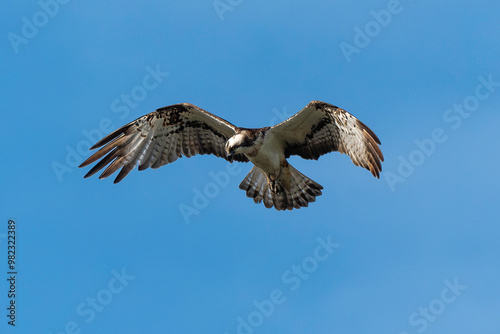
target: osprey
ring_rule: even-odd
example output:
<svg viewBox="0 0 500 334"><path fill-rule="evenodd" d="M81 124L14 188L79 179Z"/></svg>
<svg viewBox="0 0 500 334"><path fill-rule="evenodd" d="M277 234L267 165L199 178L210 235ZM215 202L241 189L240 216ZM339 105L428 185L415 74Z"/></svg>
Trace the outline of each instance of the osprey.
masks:
<svg viewBox="0 0 500 334"><path fill-rule="evenodd" d="M291 166L286 159L292 155L297 155L305 159L318 159L321 155L334 151L349 155L355 165L365 168L378 178L382 169L381 163L384 159L379 146L380 141L373 131L347 111L325 102L313 101L298 113L276 126L254 129L237 127L225 120L189 103L177 104L158 109L137 119L106 136L95 144L91 149L101 148L79 166L84 167L101 159L84 177L90 177L109 164L99 178L104 179L122 168L113 183L119 183L137 164L139 170L157 168L173 162L182 156L189 157L199 154L211 154L225 159L230 162L252 162L254 166L238 187L257 203L263 202L266 207L281 210L306 207L320 195L323 187Z"/></svg>

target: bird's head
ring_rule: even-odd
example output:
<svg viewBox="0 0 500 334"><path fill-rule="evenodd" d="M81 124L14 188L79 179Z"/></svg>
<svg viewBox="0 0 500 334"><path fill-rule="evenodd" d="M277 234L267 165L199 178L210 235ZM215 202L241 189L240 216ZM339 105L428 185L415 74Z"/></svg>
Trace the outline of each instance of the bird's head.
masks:
<svg viewBox="0 0 500 334"><path fill-rule="evenodd" d="M259 139L259 134L253 131L245 129L237 132L226 142L225 148L228 155L232 156L236 154L248 154L255 150L255 146L259 144L258 137Z"/></svg>

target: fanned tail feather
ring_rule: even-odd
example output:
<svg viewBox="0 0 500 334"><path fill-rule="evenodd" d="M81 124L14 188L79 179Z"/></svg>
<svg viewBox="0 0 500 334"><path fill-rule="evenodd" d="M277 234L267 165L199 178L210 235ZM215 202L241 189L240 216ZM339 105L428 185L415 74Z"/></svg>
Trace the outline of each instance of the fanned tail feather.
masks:
<svg viewBox="0 0 500 334"><path fill-rule="evenodd" d="M274 207L278 210L291 210L295 208L307 207L310 203L315 202L317 196L321 196L323 187L317 183L301 173L289 164L282 168L279 179L275 181L275 187L276 191L272 190L264 173L261 169L255 166L252 169L241 183L239 188L246 191L246 195L254 200L255 203L263 202L267 209Z"/></svg>

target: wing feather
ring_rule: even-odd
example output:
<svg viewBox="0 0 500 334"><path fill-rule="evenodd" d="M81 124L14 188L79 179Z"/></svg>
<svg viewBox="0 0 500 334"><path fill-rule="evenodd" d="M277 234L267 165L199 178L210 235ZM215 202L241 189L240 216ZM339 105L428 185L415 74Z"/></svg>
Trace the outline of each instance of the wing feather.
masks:
<svg viewBox="0 0 500 334"><path fill-rule="evenodd" d="M114 131L97 142L91 149L101 148L79 166L84 167L98 161L84 177L92 176L109 164L99 178L106 178L121 169L114 182L120 182L138 164L140 171L149 168L157 168L174 161L183 156L189 157L199 154L212 154L232 162L234 160L244 162L249 161L245 156L238 154L232 158L228 156L225 150L225 143L235 132L235 126L225 120L205 111L191 104L183 103L162 108L143 116L124 126Z"/></svg>
<svg viewBox="0 0 500 334"><path fill-rule="evenodd" d="M317 159L324 154L335 151L349 155L353 163L370 171L374 176L378 178L382 169L381 163L384 159L380 146L380 140L370 128L346 111L330 104L318 101L312 101L303 109L293 116L283 122L272 127L268 130L283 140L286 144L285 156L298 155L306 159Z"/></svg>

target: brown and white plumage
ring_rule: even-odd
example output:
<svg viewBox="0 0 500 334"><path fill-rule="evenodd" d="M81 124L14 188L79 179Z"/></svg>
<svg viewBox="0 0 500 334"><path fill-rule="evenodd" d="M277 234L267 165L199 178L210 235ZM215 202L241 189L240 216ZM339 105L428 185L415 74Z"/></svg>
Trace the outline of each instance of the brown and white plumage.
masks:
<svg viewBox="0 0 500 334"><path fill-rule="evenodd" d="M264 202L265 207L283 210L305 207L319 196L323 187L301 173L289 164L285 159L292 155L298 155L306 159L317 159L322 155L335 150L350 156L354 164L368 169L374 176L379 177L383 158L378 137L363 123L344 110L324 102L312 101L303 110L276 126L257 129L240 128L191 104L185 103L165 107L139 118L108 135L95 144L91 149L102 148L86 160L80 167L86 166L101 159L84 177L90 177L107 166L99 178L106 178L121 168L114 182L120 182L137 164L140 171L149 167L156 168L174 161L183 156L190 157L197 154L212 154L230 161L252 162L255 166L240 184L240 188L257 203Z"/></svg>
<svg viewBox="0 0 500 334"><path fill-rule="evenodd" d="M322 155L334 151L349 155L355 165L368 169L375 177L379 178L382 167L383 155L379 147L380 141L373 131L355 117L346 111L333 105L318 101L312 101L302 110L285 121L270 128L269 132L275 133L279 137L286 142L285 154L287 158L291 155L298 155L305 159L312 159L316 160Z"/></svg>
<svg viewBox="0 0 500 334"><path fill-rule="evenodd" d="M316 197L322 194L323 187L317 183L301 173L292 166L288 164L281 175L281 179L284 184L279 190L273 191L266 177L261 169L255 166L251 170L250 172L241 183L239 188L246 191L247 197L253 198L255 203L263 202L268 209L274 206L277 210L281 210L304 207L307 207L309 203L314 202Z"/></svg>
<svg viewBox="0 0 500 334"><path fill-rule="evenodd" d="M191 104L183 103L162 108L141 117L124 126L108 135L95 144L91 149L102 148L79 166L84 167L96 161L104 156L84 177L90 177L109 164L109 165L100 176L101 179L109 176L121 168L120 172L113 183L119 183L137 164L140 171L149 168L157 168L174 161L183 156L189 157L199 154L212 154L230 161L234 160L244 162L249 161L241 154L230 158L224 148L226 142L235 132L234 125Z"/></svg>

